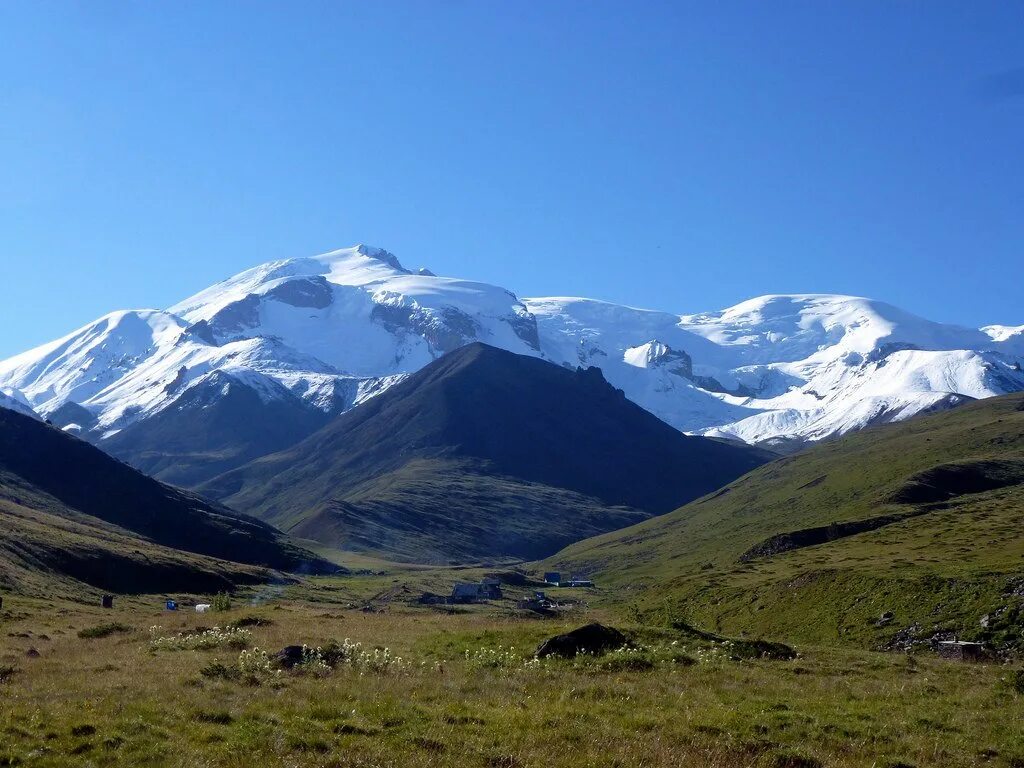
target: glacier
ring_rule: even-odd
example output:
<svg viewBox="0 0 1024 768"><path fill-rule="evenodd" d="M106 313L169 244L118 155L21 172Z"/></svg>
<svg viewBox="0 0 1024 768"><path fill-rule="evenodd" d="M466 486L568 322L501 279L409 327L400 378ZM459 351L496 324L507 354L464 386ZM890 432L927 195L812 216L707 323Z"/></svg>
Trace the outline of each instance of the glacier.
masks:
<svg viewBox="0 0 1024 768"><path fill-rule="evenodd" d="M626 396L681 431L755 443L798 445L965 402L1024 389L1024 326L988 326L976 329L932 322L885 303L865 298L826 294L768 295L717 311L679 315L575 297L522 298L499 286L405 269L395 256L382 249L360 245L315 256L272 261L237 274L164 310L125 310L111 313L59 339L0 362L0 405L38 414L101 445L162 413L164 420L178 409L209 408L235 386L252 393L252 403L288 403L290 408L330 415L355 407L440 356L467 343L478 341L573 368L595 366Z"/></svg>

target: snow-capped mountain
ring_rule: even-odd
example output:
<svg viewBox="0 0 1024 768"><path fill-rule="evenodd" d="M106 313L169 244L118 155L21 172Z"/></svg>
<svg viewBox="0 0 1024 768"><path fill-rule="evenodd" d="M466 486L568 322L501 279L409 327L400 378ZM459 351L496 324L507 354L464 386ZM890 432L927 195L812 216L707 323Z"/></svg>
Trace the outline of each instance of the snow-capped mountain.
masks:
<svg viewBox="0 0 1024 768"><path fill-rule="evenodd" d="M38 416L22 393L13 389L8 388L6 389L0 389L0 408L5 408L16 411L20 413L38 418Z"/></svg>
<svg viewBox="0 0 1024 768"><path fill-rule="evenodd" d="M596 366L631 399L681 430L758 442L777 439L816 440L876 423L1024 388L1024 326L972 329L933 323L876 300L834 295L764 296L718 312L683 315L637 309L581 298L520 298L497 286L407 270L387 251L359 246L312 257L270 262L238 274L167 309L114 312L58 340L0 362L0 388L20 404L166 478L189 484L216 470L285 446L454 348L477 341L568 366ZM231 433L244 434L244 448ZM176 475L183 462L193 469Z"/></svg>

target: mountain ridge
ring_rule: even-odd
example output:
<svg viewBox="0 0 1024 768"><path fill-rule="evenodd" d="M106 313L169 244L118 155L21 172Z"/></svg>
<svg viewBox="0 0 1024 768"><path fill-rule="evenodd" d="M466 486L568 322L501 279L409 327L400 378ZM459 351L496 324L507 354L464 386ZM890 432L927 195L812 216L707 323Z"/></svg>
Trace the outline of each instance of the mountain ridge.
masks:
<svg viewBox="0 0 1024 768"><path fill-rule="evenodd" d="M299 444L257 460L205 483L201 490L292 532L328 544L393 555L420 547L432 561L533 557L592 531L607 530L667 511L766 461L770 454L748 446L683 435L624 397L595 368L572 370L475 342L447 354L359 408L344 413Z"/></svg>
<svg viewBox="0 0 1024 768"><path fill-rule="evenodd" d="M210 468L217 473L302 439L332 417L358 405L454 349L478 341L573 368L594 366L629 398L683 432L743 440L801 445L927 411L1024 389L1024 327L996 326L974 329L929 322L881 301L828 294L767 295L722 310L687 315L632 308L580 297L523 298L499 286L408 270L387 250L358 246L309 257L271 261L244 271L165 309L112 312L58 340L0 362L0 389L59 424L162 478L195 486L211 477L188 445L181 445L172 458L155 463L147 423L161 434L188 437L200 415L196 401L215 399L225 375L250 394L253 404L235 418L264 426L259 438L233 446L228 435L218 436L221 452ZM269 423L283 419L305 427L274 435ZM277 410L272 419L261 404Z"/></svg>

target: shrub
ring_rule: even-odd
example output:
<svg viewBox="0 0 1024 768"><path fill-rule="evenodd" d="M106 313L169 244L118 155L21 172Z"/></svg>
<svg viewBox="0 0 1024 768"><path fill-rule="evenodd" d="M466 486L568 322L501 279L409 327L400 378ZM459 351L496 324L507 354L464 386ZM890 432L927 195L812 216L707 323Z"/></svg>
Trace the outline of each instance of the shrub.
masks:
<svg viewBox="0 0 1024 768"><path fill-rule="evenodd" d="M258 685L276 680L280 675L280 670L274 669L273 661L266 651L257 647L250 650L243 650L239 656L237 663L238 672L241 679L251 685Z"/></svg>
<svg viewBox="0 0 1024 768"><path fill-rule="evenodd" d="M313 649L314 657L331 669L340 666L346 666L361 672L368 672L376 674L397 673L408 671L411 665L403 658L396 655L387 647L376 647L371 650L364 649L361 644L346 638L340 643L333 642L321 648Z"/></svg>
<svg viewBox="0 0 1024 768"><path fill-rule="evenodd" d="M302 649L303 653L303 658L294 668L295 671L308 673L320 676L327 676L332 670L332 666L327 663L325 653L321 647L313 648L303 645Z"/></svg>
<svg viewBox="0 0 1024 768"><path fill-rule="evenodd" d="M82 629L77 634L78 637L84 639L95 639L108 637L114 634L131 632L132 628L121 623L114 622Z"/></svg>
<svg viewBox="0 0 1024 768"><path fill-rule="evenodd" d="M229 666L218 660L216 660L200 668L200 674L204 677L211 679L219 679L230 680L237 679L241 676L238 668Z"/></svg>
<svg viewBox="0 0 1024 768"><path fill-rule="evenodd" d="M222 629L217 627L200 632L184 633L168 636L159 636L160 627L152 627L150 631L154 636L150 643L150 649L155 650L203 650L227 646L236 649L244 649L252 642L252 635L249 630L226 627Z"/></svg>
<svg viewBox="0 0 1024 768"><path fill-rule="evenodd" d="M220 592L211 600L211 610L221 612L231 610L232 605L230 595L225 592Z"/></svg>
<svg viewBox="0 0 1024 768"><path fill-rule="evenodd" d="M1024 696L1024 669L1018 669L1011 672L1008 677L1009 688L1016 693ZM2 674L0 674L0 679L2 679Z"/></svg>

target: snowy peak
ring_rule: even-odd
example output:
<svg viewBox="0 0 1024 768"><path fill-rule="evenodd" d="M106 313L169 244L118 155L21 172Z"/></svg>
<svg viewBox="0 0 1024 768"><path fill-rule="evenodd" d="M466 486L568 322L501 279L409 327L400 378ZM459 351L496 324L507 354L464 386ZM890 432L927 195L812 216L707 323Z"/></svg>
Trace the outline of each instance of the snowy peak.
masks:
<svg viewBox="0 0 1024 768"><path fill-rule="evenodd" d="M15 411L22 414L38 418L38 416L22 393L16 390L9 388L4 389L0 389L0 408L4 408Z"/></svg>
<svg viewBox="0 0 1024 768"><path fill-rule="evenodd" d="M405 269L394 255L384 250L361 245L311 257L270 262L241 273L171 307L169 311L187 320L196 339L216 346L256 336L277 338L295 350L319 359L337 371L354 376L377 376L413 372L438 356L478 339L498 346L536 348L536 329L527 309L511 292L482 283L438 277L426 271L414 274Z"/></svg>
<svg viewBox="0 0 1024 768"><path fill-rule="evenodd" d="M135 368L163 349L172 346L182 333L185 323L173 315L155 310L132 310L111 313L57 340L0 363L0 383L20 390L38 412L45 413L68 401L83 401L98 396L121 375Z"/></svg>
<svg viewBox="0 0 1024 768"><path fill-rule="evenodd" d="M648 369L659 367L666 367L673 373L688 379L692 377L692 359L686 352L674 350L666 344L656 340L652 340L644 344L627 349L623 356L623 361L628 364L637 368Z"/></svg>
<svg viewBox="0 0 1024 768"><path fill-rule="evenodd" d="M504 287L406 269L394 255L380 248L358 245L312 256L271 261L240 272L164 310L113 312L55 341L0 363L0 389L10 400L102 443L113 438L126 459L155 419L169 436L186 415L218 404L217 413L265 425L269 413L289 413L311 424L358 405L446 354L475 341L572 368L598 367L609 383L678 430L747 440L816 440L875 423L1024 388L1024 326L991 325L979 330L937 323L869 298L827 294L766 295L718 311L679 315L572 296L522 299ZM254 432L247 451L263 445ZM202 419L191 418L192 430L203 426Z"/></svg>
<svg viewBox="0 0 1024 768"><path fill-rule="evenodd" d="M906 348L932 349L970 348L985 344L989 339L983 331L931 322L886 303L860 297L825 294L796 294L792 295L768 295L749 300L719 312L682 316L682 325L719 345L735 349L747 362L788 362L815 357L835 359L850 354L868 355L886 344L899 344Z"/></svg>

